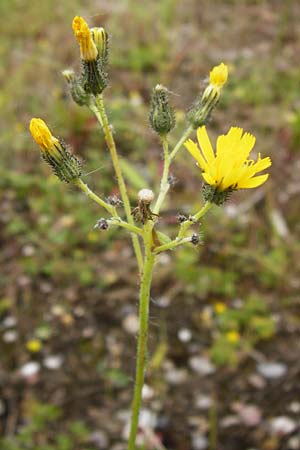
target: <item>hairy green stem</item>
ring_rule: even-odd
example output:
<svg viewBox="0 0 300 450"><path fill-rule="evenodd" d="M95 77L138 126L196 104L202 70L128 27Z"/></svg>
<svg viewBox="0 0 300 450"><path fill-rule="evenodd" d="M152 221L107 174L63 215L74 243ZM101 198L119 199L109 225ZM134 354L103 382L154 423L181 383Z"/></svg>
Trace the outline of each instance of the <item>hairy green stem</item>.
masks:
<svg viewBox="0 0 300 450"><path fill-rule="evenodd" d="M86 184L79 178L74 181L74 184L80 188L87 196L97 203L102 207L107 210L111 216L116 217L118 217L115 207L109 204L103 200L98 196L89 188L87 184Z"/></svg>
<svg viewBox="0 0 300 450"><path fill-rule="evenodd" d="M149 318L149 310L150 292L153 270L155 262L155 256L152 252L152 236L153 222L149 221L144 225L144 238L145 254L143 270L140 288L139 309L139 328L137 352L136 371L134 391L134 395L132 404L132 408L128 446L128 450L135 450L135 445L139 419L139 415L142 399L142 390L144 383L144 379L146 367L147 345Z"/></svg>
<svg viewBox="0 0 300 450"><path fill-rule="evenodd" d="M114 217L111 219L109 219L109 224L119 226L128 230L131 232L136 234L140 236L143 236L143 232L142 229L134 225L128 223L122 220L121 218Z"/></svg>
<svg viewBox="0 0 300 450"><path fill-rule="evenodd" d="M184 237L186 232L193 223L195 223L199 221L201 217L203 217L206 213L213 205L211 202L206 202L202 208L193 216L192 217L181 224L178 234L177 239L180 239Z"/></svg>
<svg viewBox="0 0 300 450"><path fill-rule="evenodd" d="M154 214L159 214L160 209L162 204L169 189L170 185L168 181L170 162L171 162L168 147L168 143L167 136L165 135L163 136L162 137L163 151L164 163L163 174L161 179L159 196L158 197L155 205L153 211Z"/></svg>
<svg viewBox="0 0 300 450"><path fill-rule="evenodd" d="M172 161L181 147L185 141L190 135L193 130L193 127L190 125L185 131L180 139L177 143L174 148L170 154L170 161Z"/></svg>
<svg viewBox="0 0 300 450"><path fill-rule="evenodd" d="M164 166L163 173L160 185L160 191L155 205L153 211L153 213L158 215L160 211L162 205L168 192L170 185L168 179L170 166L172 161L181 147L185 141L189 136L193 130L193 126L189 126L185 131L180 139L175 146L171 153L169 153L168 146L167 136L165 135L160 138L162 138L164 161Z"/></svg>
<svg viewBox="0 0 300 450"><path fill-rule="evenodd" d="M95 105L90 104L90 109L94 112L103 130L106 142L111 155L112 161L116 175L121 196L124 206L126 217L129 224L134 225L134 221L131 212L131 208L129 199L121 167L119 161L118 155L111 127L108 120L105 109L102 95L95 96ZM135 252L138 265L140 273L142 272L143 262L143 258L141 249L140 244L138 238L135 234L131 234L132 238L133 246Z"/></svg>
<svg viewBox="0 0 300 450"><path fill-rule="evenodd" d="M171 250L179 246L180 245L190 242L191 242L191 237L187 237L185 238L176 238L168 243L164 244L159 246L154 249L154 253L157 254L167 250Z"/></svg>

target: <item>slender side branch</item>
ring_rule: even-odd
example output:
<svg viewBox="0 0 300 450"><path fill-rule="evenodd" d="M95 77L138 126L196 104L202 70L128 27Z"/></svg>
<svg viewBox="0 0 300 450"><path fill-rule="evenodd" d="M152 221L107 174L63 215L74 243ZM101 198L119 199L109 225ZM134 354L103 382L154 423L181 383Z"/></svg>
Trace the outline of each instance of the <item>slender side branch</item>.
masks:
<svg viewBox="0 0 300 450"><path fill-rule="evenodd" d="M183 144L190 135L193 130L193 127L190 125L185 131L180 139L175 146L170 155L170 161L172 161L175 157L177 153L180 149Z"/></svg>
<svg viewBox="0 0 300 450"><path fill-rule="evenodd" d="M180 245L191 242L191 237L186 237L184 238L176 238L170 242L157 247L154 249L154 253L157 254L167 250L171 250L179 246Z"/></svg>
<svg viewBox="0 0 300 450"><path fill-rule="evenodd" d="M155 205L153 211L154 214L159 214L160 209L162 204L169 189L170 185L168 181L170 162L171 162L168 147L168 143L167 136L165 135L163 136L162 137L163 151L164 163L163 174L161 179L159 196L158 197Z"/></svg>
<svg viewBox="0 0 300 450"><path fill-rule="evenodd" d="M213 205L211 202L206 202L202 208L196 214L186 221L181 224L178 234L177 239L180 239L184 237L186 232L192 224L198 222L207 212Z"/></svg>
<svg viewBox="0 0 300 450"><path fill-rule="evenodd" d="M123 175L118 156L117 151L110 124L109 124L105 109L102 95L95 96L96 105L90 105L90 108L97 118L103 130L106 142L110 152L119 187L120 193L122 199L127 220L129 224L134 225L134 221L131 212L131 208ZM132 239L133 245L137 260L140 273L141 273L143 265L143 258L141 249L139 241L137 236L133 234Z"/></svg>
<svg viewBox="0 0 300 450"><path fill-rule="evenodd" d="M155 262L155 256L152 252L152 234L153 222L149 220L144 226L144 237L145 255L142 279L140 288L139 311L139 330L136 368L136 372L134 394L132 405L132 410L130 428L130 432L128 444L128 450L136 450L135 444L138 427L139 415L142 398L142 388L143 388L146 365L147 342L149 321L149 310L150 292L153 269Z"/></svg>
<svg viewBox="0 0 300 450"><path fill-rule="evenodd" d="M108 220L109 224L119 226L128 230L133 233L134 233L140 236L143 236L143 232L142 229L134 225L128 223L120 218L117 218L113 217L113 218Z"/></svg>
<svg viewBox="0 0 300 450"><path fill-rule="evenodd" d="M169 153L168 146L167 136L162 136L163 151L164 157L164 166L163 173L160 186L160 190L159 195L153 210L154 214L159 214L162 205L168 192L170 185L168 181L169 173L170 166L172 161L181 147L182 145L192 132L193 128L192 126L189 126L184 133L174 148L171 153Z"/></svg>
<svg viewBox="0 0 300 450"><path fill-rule="evenodd" d="M107 211L110 215L114 217L118 217L115 207L107 203L98 196L79 178L73 183L77 186L90 198L97 203Z"/></svg>

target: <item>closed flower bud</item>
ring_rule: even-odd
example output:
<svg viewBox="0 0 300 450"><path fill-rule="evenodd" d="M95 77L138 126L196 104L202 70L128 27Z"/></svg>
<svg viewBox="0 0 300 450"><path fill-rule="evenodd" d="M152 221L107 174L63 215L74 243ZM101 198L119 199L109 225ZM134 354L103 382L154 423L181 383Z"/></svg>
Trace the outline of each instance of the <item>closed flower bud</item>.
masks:
<svg viewBox="0 0 300 450"><path fill-rule="evenodd" d="M97 48L99 57L102 58L104 64L108 63L107 62L108 56L108 36L106 30L102 27L93 27L95 28L91 28L91 31L94 42Z"/></svg>
<svg viewBox="0 0 300 450"><path fill-rule="evenodd" d="M199 245L200 241L200 236L198 234L194 233L193 233L191 237L191 243L196 246Z"/></svg>
<svg viewBox="0 0 300 450"><path fill-rule="evenodd" d="M191 124L195 129L206 124L214 108L217 104L219 100L222 87L227 82L228 76L228 70L227 66L223 63L219 64L221 65L216 66L211 70L210 75L210 82L202 95L201 99L197 100L191 109L188 114L188 118Z"/></svg>
<svg viewBox="0 0 300 450"><path fill-rule="evenodd" d="M173 109L169 103L169 91L162 85L159 84L153 89L150 107L150 111L149 118L150 124L154 131L161 135L165 135L173 129L175 125L175 117Z"/></svg>
<svg viewBox="0 0 300 450"><path fill-rule="evenodd" d="M95 226L93 227L96 228L97 228L101 230L107 230L109 228L109 224L107 220L108 219L102 218L100 218L97 222Z"/></svg>
<svg viewBox="0 0 300 450"><path fill-rule="evenodd" d="M80 106L85 106L89 104L91 100L90 97L91 97L84 89L81 84L81 82L75 74L73 70L66 70L62 72L62 74L68 83L70 90L71 95L74 102L78 104Z"/></svg>
<svg viewBox="0 0 300 450"><path fill-rule="evenodd" d="M53 136L51 132L43 120L38 118L33 118L30 123L30 131L36 143L40 146L42 158L50 165L55 174L60 180L68 183L77 179L81 176L81 164L79 160L67 150L62 141Z"/></svg>

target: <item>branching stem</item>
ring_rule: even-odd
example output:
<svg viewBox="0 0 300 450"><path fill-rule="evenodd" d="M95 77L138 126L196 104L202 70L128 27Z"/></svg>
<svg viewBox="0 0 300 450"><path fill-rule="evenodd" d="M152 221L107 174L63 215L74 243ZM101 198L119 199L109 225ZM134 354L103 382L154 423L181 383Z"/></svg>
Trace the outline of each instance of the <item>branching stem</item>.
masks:
<svg viewBox="0 0 300 450"><path fill-rule="evenodd" d="M134 225L134 221L131 212L131 208L129 199L122 171L120 164L118 155L111 127L109 123L107 115L105 110L104 103L102 95L98 95L95 99L95 104L91 104L90 108L97 118L103 130L108 149L109 149L117 179L121 197L123 202L127 221L130 225ZM135 252L140 273L142 272L143 262L143 258L141 249L140 244L138 238L135 234L132 234L132 238L133 246Z"/></svg>

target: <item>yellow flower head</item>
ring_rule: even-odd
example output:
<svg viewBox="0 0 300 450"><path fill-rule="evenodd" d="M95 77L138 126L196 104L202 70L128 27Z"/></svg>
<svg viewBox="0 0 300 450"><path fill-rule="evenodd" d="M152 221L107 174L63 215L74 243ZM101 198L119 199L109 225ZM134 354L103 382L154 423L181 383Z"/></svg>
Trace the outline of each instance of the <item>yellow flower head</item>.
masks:
<svg viewBox="0 0 300 450"><path fill-rule="evenodd" d="M32 135L37 144L39 145L42 151L49 151L53 148L59 143L58 139L54 137L44 121L42 119L38 118L33 118L31 120L29 128Z"/></svg>
<svg viewBox="0 0 300 450"><path fill-rule="evenodd" d="M220 88L227 82L228 76L228 67L223 63L222 63L213 68L210 73L210 83L213 87L217 87Z"/></svg>
<svg viewBox="0 0 300 450"><path fill-rule="evenodd" d="M98 55L98 51L92 36L92 33L88 25L84 19L80 16L76 16L73 20L72 27L76 38L80 46L80 51L82 60L87 61L92 61L96 59Z"/></svg>
<svg viewBox="0 0 300 450"><path fill-rule="evenodd" d="M239 342L240 338L240 334L237 331L233 330L228 332L227 331L226 336L227 340L231 343L232 343L236 344L235 343Z"/></svg>
<svg viewBox="0 0 300 450"><path fill-rule="evenodd" d="M268 179L269 174L254 176L258 173L271 166L271 161L270 157L261 158L260 153L256 162L248 158L255 143L255 137L249 133L244 133L242 128L235 127L231 127L228 133L217 138L216 151L215 153L204 125L197 130L198 145L190 139L186 141L184 145L197 162L202 171L202 175L207 185L209 185L214 188L215 192L233 191L233 190L253 188L260 186Z"/></svg>

